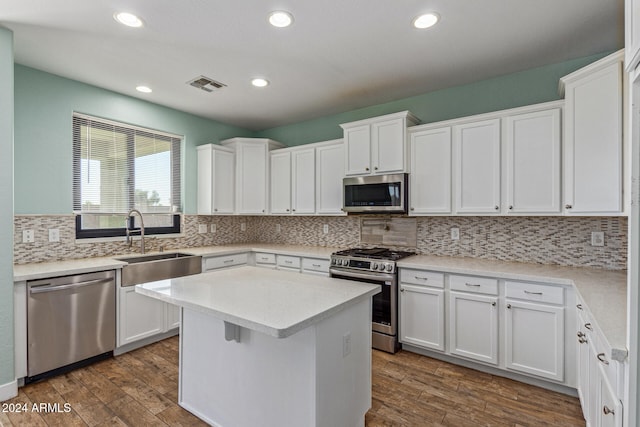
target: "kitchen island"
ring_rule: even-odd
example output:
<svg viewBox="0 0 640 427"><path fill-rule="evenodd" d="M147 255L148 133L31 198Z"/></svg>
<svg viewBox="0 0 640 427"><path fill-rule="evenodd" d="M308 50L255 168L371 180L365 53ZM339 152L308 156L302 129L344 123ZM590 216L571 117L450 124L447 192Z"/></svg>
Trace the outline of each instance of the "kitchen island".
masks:
<svg viewBox="0 0 640 427"><path fill-rule="evenodd" d="M380 286L325 277L249 267L241 267L135 286L137 292L181 307L179 404L210 424L217 426L363 426L365 414L371 405L371 297L380 291Z"/></svg>

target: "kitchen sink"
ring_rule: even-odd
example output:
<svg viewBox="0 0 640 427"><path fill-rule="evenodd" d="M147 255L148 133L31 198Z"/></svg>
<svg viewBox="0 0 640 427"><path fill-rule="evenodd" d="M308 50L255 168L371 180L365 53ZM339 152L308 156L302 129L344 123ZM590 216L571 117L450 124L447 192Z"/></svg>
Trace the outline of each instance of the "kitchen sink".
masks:
<svg viewBox="0 0 640 427"><path fill-rule="evenodd" d="M132 286L138 284L154 281L174 278L201 273L202 271L202 257L183 253L160 253L161 254L135 256L116 258L116 259L127 263L122 269L122 286Z"/></svg>

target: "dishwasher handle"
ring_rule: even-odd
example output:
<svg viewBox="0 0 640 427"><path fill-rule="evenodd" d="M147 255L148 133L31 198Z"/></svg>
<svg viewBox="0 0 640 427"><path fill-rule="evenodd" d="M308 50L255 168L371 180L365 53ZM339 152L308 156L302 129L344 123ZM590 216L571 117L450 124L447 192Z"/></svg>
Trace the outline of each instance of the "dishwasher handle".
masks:
<svg viewBox="0 0 640 427"><path fill-rule="evenodd" d="M61 285L45 285L33 287L30 290L30 294L34 294L59 291L76 288L87 286L110 281L111 279L101 278L103 279L98 279L81 282L77 283Z"/></svg>

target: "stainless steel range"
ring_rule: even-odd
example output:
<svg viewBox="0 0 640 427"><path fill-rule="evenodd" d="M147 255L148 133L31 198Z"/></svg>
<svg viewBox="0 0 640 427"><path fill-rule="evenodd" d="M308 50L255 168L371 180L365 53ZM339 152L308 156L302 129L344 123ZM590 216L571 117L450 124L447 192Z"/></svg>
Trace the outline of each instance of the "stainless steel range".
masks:
<svg viewBox="0 0 640 427"><path fill-rule="evenodd" d="M382 292L373 297L372 324L372 347L391 353L395 353L399 349L398 336L398 281L396 261L415 254L412 252L396 251L386 248L354 248L333 253L331 257L330 276L332 277L378 284L382 285Z"/></svg>

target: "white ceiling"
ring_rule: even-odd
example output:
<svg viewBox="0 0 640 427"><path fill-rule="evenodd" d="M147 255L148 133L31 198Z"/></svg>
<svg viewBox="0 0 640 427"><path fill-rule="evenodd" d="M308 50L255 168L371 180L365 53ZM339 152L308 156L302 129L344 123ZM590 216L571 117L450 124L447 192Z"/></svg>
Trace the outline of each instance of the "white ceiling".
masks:
<svg viewBox="0 0 640 427"><path fill-rule="evenodd" d="M260 130L363 107L623 47L623 0L224 0L0 0L0 23L13 31L17 63L248 129ZM219 91L207 94L184 83L202 74L229 86ZM280 29L268 25L267 12L282 9L290 11L296 19L290 28ZM416 30L409 25L416 15L435 10L441 17L440 23L429 30ZM139 30L117 24L112 15L119 10L139 14L146 24ZM267 78L272 84L261 90L248 84L255 75ZM133 89L142 83L154 88L151 94L140 94Z"/></svg>

